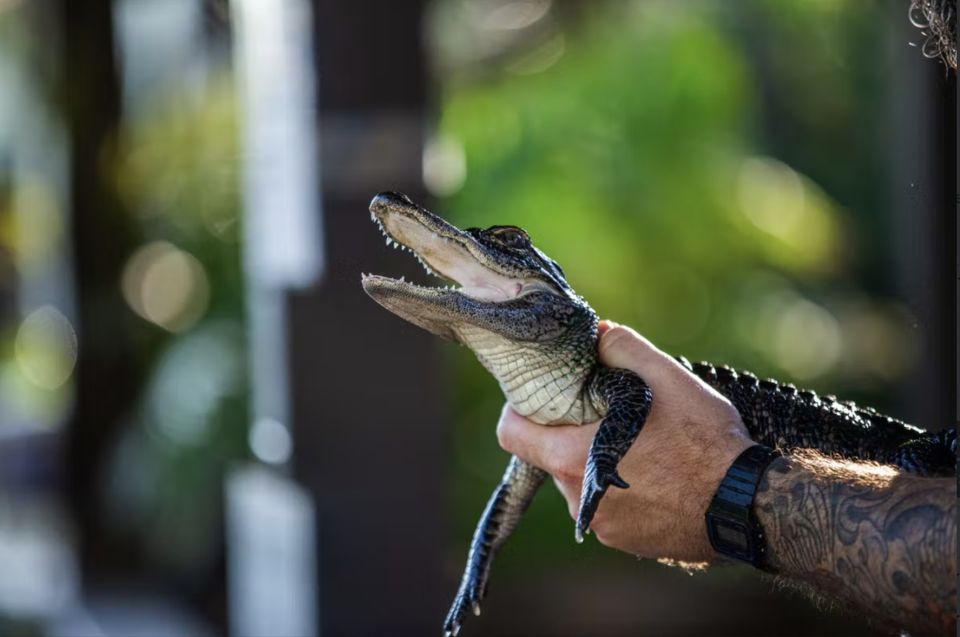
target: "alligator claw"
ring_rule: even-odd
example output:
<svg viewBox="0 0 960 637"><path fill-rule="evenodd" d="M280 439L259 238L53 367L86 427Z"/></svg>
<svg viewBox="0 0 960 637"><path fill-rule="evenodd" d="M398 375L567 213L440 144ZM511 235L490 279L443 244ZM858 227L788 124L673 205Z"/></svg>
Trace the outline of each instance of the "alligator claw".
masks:
<svg viewBox="0 0 960 637"><path fill-rule="evenodd" d="M584 540L584 535L589 534L591 529L587 528L582 530L578 522L575 528L575 543L582 544Z"/></svg>
<svg viewBox="0 0 960 637"><path fill-rule="evenodd" d="M629 488L629 484L617 473L615 466L600 465L590 458L585 472L580 507L577 518L575 533L575 541L582 544L584 535L589 533L589 527L602 498L610 485L624 489Z"/></svg>
<svg viewBox="0 0 960 637"><path fill-rule="evenodd" d="M445 620L444 625L445 636L456 636L469 612L478 617L481 613L480 604L483 594L481 579L478 573L474 572L464 579Z"/></svg>
<svg viewBox="0 0 960 637"><path fill-rule="evenodd" d="M609 484L617 487L623 489L627 489L630 485L618 474L614 471L609 478Z"/></svg>
<svg viewBox="0 0 960 637"><path fill-rule="evenodd" d="M597 374L592 382L592 391L599 395L608 406L607 412L596 433L589 452L584 473L580 504L576 525L575 539L580 542L588 530L602 498L611 485L624 489L629 488L628 483L617 473L617 464L633 443L646 419L652 400L652 393L644 381L634 373L621 369L610 368Z"/></svg>
<svg viewBox="0 0 960 637"><path fill-rule="evenodd" d="M583 489L580 507L577 518L575 533L575 540L579 543L583 543L583 536L588 533L590 525L600 501L606 490L606 486L600 488L593 484L586 484Z"/></svg>

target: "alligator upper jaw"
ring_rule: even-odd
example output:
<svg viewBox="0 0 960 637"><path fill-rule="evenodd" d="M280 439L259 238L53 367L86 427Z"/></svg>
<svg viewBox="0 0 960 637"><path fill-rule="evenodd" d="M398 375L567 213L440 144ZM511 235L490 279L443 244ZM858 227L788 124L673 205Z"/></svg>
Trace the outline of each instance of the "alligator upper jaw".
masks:
<svg viewBox="0 0 960 637"><path fill-rule="evenodd" d="M386 244L412 251L428 272L456 282L460 288L426 287L404 281L376 275L363 275L362 284L367 293L382 304L386 297L403 297L410 301L417 299L423 304L451 302L458 294L486 302L501 302L516 298L524 291L526 281L502 275L483 265L475 255L480 249L472 237L439 217L417 206L404 196L392 193L381 193L372 200L370 206L371 217L386 235ZM393 312L398 308L389 307Z"/></svg>

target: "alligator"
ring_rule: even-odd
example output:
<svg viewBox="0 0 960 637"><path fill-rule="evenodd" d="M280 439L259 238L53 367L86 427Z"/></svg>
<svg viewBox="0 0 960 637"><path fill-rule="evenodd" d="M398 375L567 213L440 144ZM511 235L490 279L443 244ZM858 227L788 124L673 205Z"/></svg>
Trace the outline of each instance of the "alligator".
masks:
<svg viewBox="0 0 960 637"><path fill-rule="evenodd" d="M597 357L598 315L569 285L560 266L533 245L525 230L512 226L460 229L397 193L385 192L374 197L368 210L390 246L412 252L428 273L456 284L434 287L372 274L361 275L363 290L384 308L421 328L469 347L487 370L494 375L512 409L541 425L579 425L601 421L588 454L574 539L581 543L601 499L609 487L629 488L617 471L617 464L639 434L654 399L649 386L634 372L602 366ZM784 450L811 448L842 457L895 465L902 471L920 475L953 475L956 463L956 429L929 433L868 408L771 380L761 380L749 372L676 358L683 366L727 398L739 412L751 436L757 442ZM456 635L469 612L479 616L495 554L508 539L547 474L513 455L473 534L463 578L443 627L446 635Z"/></svg>

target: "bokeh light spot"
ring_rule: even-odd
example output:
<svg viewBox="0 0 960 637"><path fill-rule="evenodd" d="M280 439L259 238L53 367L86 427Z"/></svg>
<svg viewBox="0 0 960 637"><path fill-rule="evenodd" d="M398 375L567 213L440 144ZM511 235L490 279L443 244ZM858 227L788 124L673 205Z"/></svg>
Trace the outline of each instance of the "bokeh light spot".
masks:
<svg viewBox="0 0 960 637"><path fill-rule="evenodd" d="M566 49L566 42L562 33L558 33L543 44L506 66L506 72L518 75L532 75L546 71L561 59Z"/></svg>
<svg viewBox="0 0 960 637"><path fill-rule="evenodd" d="M263 462L271 464L282 464L289 460L292 452L292 443L289 433L284 425L276 420L268 418L262 418L257 420L251 428L249 434L249 445L254 454Z"/></svg>
<svg viewBox="0 0 960 637"><path fill-rule="evenodd" d="M466 178L466 156L462 144L457 140L448 136L438 136L428 141L424 148L422 162L423 180L428 190L437 197L442 197L454 194L461 188Z"/></svg>
<svg viewBox="0 0 960 637"><path fill-rule="evenodd" d="M741 211L756 227L783 240L789 240L802 218L805 199L804 187L798 174L784 163L768 158L751 157L744 161L740 171L738 187L739 202Z"/></svg>
<svg viewBox="0 0 960 637"><path fill-rule="evenodd" d="M549 11L552 3L550 0L518 0L513 2L508 2L495 8L484 16L480 23L481 28L500 30L516 30L528 28L545 17Z"/></svg>
<svg viewBox="0 0 960 637"><path fill-rule="evenodd" d="M798 379L807 379L820 376L829 371L837 361L841 352L842 339L839 324L832 314L820 305L803 298L797 298L783 307L775 331L775 348L777 363Z"/></svg>
<svg viewBox="0 0 960 637"><path fill-rule="evenodd" d="M53 390L63 385L71 376L77 360L77 338L74 328L66 317L58 310L51 306L44 306L29 314L18 329L15 340L15 356L20 372L31 382L42 389Z"/></svg>
<svg viewBox="0 0 960 637"><path fill-rule="evenodd" d="M737 186L738 209L751 225L775 240L766 242L768 257L787 267L816 271L829 271L836 261L839 230L834 207L829 198L811 181L780 161L766 157L748 157L741 163Z"/></svg>
<svg viewBox="0 0 960 637"><path fill-rule="evenodd" d="M162 438L179 446L200 446L208 443L222 425L221 412L226 401L237 392L241 379L242 359L238 349L236 331L230 324L207 322L188 334L176 339L163 355L148 389L147 407L152 431L158 433Z"/></svg>
<svg viewBox="0 0 960 637"><path fill-rule="evenodd" d="M160 241L148 244L137 251L129 260L125 267L121 283L123 295L131 309L145 319L172 332L182 332L196 323L206 312L209 296L209 286L204 268L195 257L169 243Z"/></svg>

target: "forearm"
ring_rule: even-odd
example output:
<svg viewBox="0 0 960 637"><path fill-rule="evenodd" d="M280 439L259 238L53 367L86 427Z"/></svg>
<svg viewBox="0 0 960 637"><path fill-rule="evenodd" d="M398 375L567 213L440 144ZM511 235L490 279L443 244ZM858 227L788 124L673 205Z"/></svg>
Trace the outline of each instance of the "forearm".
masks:
<svg viewBox="0 0 960 637"><path fill-rule="evenodd" d="M810 584L816 589L864 612L865 616L921 634L954 634L956 627L956 482L953 478L935 479L900 475L890 468L828 459L812 453L775 461L768 470L756 495L755 511L767 537L769 565L780 575Z"/></svg>

